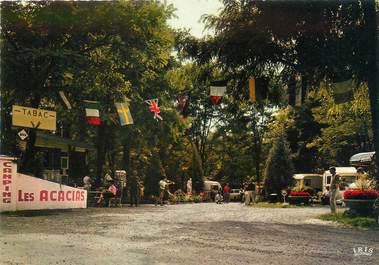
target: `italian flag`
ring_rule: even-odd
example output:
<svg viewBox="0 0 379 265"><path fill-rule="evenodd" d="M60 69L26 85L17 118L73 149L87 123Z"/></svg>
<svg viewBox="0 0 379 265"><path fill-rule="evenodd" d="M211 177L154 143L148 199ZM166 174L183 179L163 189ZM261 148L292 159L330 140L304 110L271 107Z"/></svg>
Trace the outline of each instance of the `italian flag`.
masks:
<svg viewBox="0 0 379 265"><path fill-rule="evenodd" d="M101 124L101 121L99 111L100 104L96 101L90 101L86 100L84 101L86 118L88 124L97 126Z"/></svg>

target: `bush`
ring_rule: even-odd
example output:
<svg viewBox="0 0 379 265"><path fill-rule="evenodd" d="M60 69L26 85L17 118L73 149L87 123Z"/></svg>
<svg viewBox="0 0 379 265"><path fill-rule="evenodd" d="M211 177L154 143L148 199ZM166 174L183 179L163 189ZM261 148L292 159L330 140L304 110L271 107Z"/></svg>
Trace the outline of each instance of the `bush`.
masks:
<svg viewBox="0 0 379 265"><path fill-rule="evenodd" d="M196 195L193 197L193 201L196 203L202 202L202 197L200 195Z"/></svg>

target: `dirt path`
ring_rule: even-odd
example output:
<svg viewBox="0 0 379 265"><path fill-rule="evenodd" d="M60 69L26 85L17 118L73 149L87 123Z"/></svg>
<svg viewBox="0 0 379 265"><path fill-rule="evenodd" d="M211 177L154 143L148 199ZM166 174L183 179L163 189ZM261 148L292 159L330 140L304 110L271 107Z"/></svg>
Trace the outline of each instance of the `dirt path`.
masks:
<svg viewBox="0 0 379 265"><path fill-rule="evenodd" d="M25 264L29 265L60 264L137 264L159 265L168 264L218 264L238 265L243 264L287 264L291 265L320 264L324 265L335 264L379 264L379 230L375 232L337 227L330 223L313 219L317 215L328 212L328 208L301 208L279 209L246 207L238 203L231 203L222 205L210 204L194 204L174 205L161 207L147 206L136 208L89 209L58 212L34 216L15 216L5 215L1 216L1 264ZM354 257L353 247L367 246L374 249L372 257L366 256Z"/></svg>

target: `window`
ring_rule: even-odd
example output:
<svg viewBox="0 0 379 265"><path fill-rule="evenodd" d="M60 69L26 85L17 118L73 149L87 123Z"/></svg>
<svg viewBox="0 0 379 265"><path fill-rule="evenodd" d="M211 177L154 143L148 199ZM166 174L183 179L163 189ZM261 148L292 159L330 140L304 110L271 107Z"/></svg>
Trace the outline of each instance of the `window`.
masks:
<svg viewBox="0 0 379 265"><path fill-rule="evenodd" d="M304 179L304 185L307 186L311 186L311 179Z"/></svg>
<svg viewBox="0 0 379 265"><path fill-rule="evenodd" d="M326 180L326 184L330 184L331 182L331 176L327 176Z"/></svg>
<svg viewBox="0 0 379 265"><path fill-rule="evenodd" d="M69 161L68 157L61 157L61 169L68 169L69 167Z"/></svg>

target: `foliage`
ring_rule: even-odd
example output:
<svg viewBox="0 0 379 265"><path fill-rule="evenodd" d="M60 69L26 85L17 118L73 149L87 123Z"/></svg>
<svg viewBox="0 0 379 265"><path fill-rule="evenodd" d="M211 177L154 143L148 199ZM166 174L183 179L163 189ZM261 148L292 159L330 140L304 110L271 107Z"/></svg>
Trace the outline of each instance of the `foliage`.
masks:
<svg viewBox="0 0 379 265"><path fill-rule="evenodd" d="M342 213L338 213L334 214L325 214L318 217L322 220L327 221L331 221L344 225L356 227L367 228L375 230L379 230L379 225L377 224L376 223L374 219L369 217L353 217L347 216Z"/></svg>
<svg viewBox="0 0 379 265"><path fill-rule="evenodd" d="M354 183L354 188L351 189L362 190L371 190L376 188L376 184L375 180L370 180L366 178L362 177L357 179Z"/></svg>
<svg viewBox="0 0 379 265"><path fill-rule="evenodd" d="M282 190L288 187L292 183L293 167L290 155L288 144L286 140L282 134L274 143L270 151L266 162L265 173L265 183L264 188L267 194L272 193L280 194Z"/></svg>

